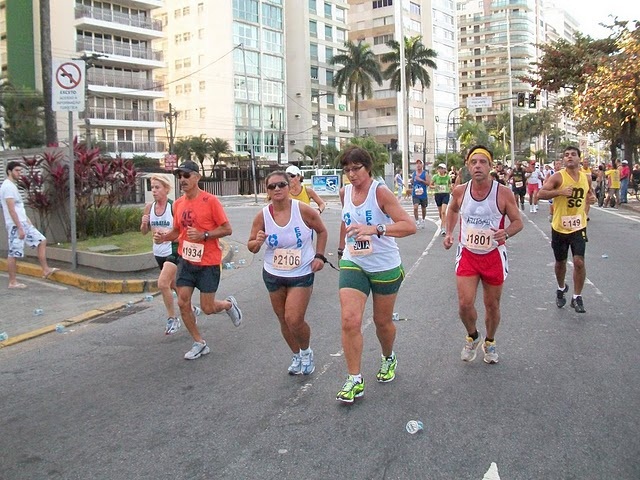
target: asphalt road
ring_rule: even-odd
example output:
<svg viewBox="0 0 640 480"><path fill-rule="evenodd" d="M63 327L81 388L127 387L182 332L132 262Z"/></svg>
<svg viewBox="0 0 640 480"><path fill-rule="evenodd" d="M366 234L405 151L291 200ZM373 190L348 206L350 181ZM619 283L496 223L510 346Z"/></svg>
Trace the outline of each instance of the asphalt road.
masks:
<svg viewBox="0 0 640 480"><path fill-rule="evenodd" d="M583 293L587 314L555 306L555 283L547 213L525 214L525 230L509 240L510 272L503 292L501 324L497 336L500 364L488 366L478 357L472 365L459 361L465 332L458 318L453 268L454 250L444 251L433 220L413 236L399 241L407 276L397 302L399 317L396 348L399 364L395 382L379 385L375 380L380 351L371 322L370 302L365 315L363 369L367 392L353 407L337 403L334 397L347 375L341 349L337 273L328 267L318 274L308 314L317 369L310 377L290 377L285 373L291 357L281 336L260 276L262 254L252 256L244 247L257 205L227 204L227 211L235 231L229 240L240 247L234 262L244 259L247 264L224 272L219 295L235 294L244 312L244 324L236 330L226 315L205 317L199 324L212 350L209 355L191 363L181 359L192 343L185 329L170 337L163 336L164 314L160 299L116 315L80 324L72 333L48 335L0 350L0 479L315 479L338 478L389 479L481 479L494 461L501 479L639 479L640 469L638 354L640 343L638 322L640 272L637 259L640 215L630 211L592 210L586 259L588 281ZM331 202L323 217L330 231L329 251L336 251L339 215L338 205ZM405 432L405 424L412 419L422 420L425 429L414 436Z"/></svg>

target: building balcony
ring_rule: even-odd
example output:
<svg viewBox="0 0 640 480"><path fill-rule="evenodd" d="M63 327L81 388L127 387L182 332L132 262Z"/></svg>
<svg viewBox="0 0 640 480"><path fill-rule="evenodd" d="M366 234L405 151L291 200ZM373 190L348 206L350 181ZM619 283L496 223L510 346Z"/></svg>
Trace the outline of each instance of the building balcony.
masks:
<svg viewBox="0 0 640 480"><path fill-rule="evenodd" d="M152 67L163 67L163 55L162 51L154 50L145 46L125 42L109 41L94 39L79 38L76 42L76 47L77 51L93 52L109 56L109 58L101 58L99 63L107 63L117 65L136 65L140 68L145 66ZM149 61L145 65L139 61Z"/></svg>
<svg viewBox="0 0 640 480"><path fill-rule="evenodd" d="M134 15L130 15L108 9L80 5L75 7L75 17L78 21L77 26L87 25L100 27L104 31L110 31L116 34L123 31L150 39L155 38L162 38L162 23L158 20L153 19L146 16Z"/></svg>
<svg viewBox="0 0 640 480"><path fill-rule="evenodd" d="M105 145L108 152L123 153L148 153L163 152L167 151L165 142L154 141L148 142L124 141L102 141L99 143Z"/></svg>
<svg viewBox="0 0 640 480"><path fill-rule="evenodd" d="M162 92L162 83L148 79L136 78L123 74L116 74L96 69L89 69L87 75L87 80L90 85L105 86L141 90L150 90Z"/></svg>
<svg viewBox="0 0 640 480"><path fill-rule="evenodd" d="M123 122L145 122L160 123L160 128L164 127L164 113L153 110L135 110L120 108L108 108L88 107L88 114L92 125L102 123L100 120L113 120ZM80 116L84 118L84 114Z"/></svg>

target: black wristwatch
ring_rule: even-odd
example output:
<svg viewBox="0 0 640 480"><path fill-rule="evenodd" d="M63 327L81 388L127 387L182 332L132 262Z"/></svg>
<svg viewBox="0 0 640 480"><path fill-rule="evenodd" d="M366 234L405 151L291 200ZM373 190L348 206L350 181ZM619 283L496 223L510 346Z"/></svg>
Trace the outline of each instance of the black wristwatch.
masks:
<svg viewBox="0 0 640 480"><path fill-rule="evenodd" d="M205 231L204 234L204 239L205 241L208 240L209 236L209 232L207 231Z"/></svg>
<svg viewBox="0 0 640 480"><path fill-rule="evenodd" d="M386 229L387 231L386 225L382 224L378 224L376 228L376 233L378 238L386 234Z"/></svg>

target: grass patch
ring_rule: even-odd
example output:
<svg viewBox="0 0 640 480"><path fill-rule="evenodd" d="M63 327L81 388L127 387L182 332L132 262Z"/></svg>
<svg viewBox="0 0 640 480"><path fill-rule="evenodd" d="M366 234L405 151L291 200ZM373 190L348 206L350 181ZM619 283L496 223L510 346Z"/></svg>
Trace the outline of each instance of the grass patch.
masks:
<svg viewBox="0 0 640 480"><path fill-rule="evenodd" d="M107 254L116 255L122 255L146 253L152 251L152 234L143 235L139 232L129 232L121 234L106 237L92 238L77 242L77 251L90 251L89 247L97 247L105 245L115 245L121 249L115 252L110 252ZM71 249L71 242L49 246L64 248Z"/></svg>

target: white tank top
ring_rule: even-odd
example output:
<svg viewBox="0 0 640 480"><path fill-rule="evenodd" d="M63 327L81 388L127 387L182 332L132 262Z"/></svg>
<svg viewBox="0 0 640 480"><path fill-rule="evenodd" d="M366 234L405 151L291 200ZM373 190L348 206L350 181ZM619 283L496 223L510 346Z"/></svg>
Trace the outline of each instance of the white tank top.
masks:
<svg viewBox="0 0 640 480"><path fill-rule="evenodd" d="M486 197L480 200L474 199L471 194L471 182L466 185L464 194L460 210L460 236L459 241L462 246L472 252L478 254L486 254L498 247L498 243L493 239L493 230L497 230L503 228L504 224L504 214L500 212L497 201L499 186L498 182L492 181L491 189Z"/></svg>
<svg viewBox="0 0 640 480"><path fill-rule="evenodd" d="M270 274L282 277L295 277L307 275L312 272L311 267L315 254L315 249L313 243L313 230L306 225L300 212L300 200L291 199L291 215L288 223L282 227L275 222L270 211L271 204L263 208L263 214L265 230L267 237L265 241L266 249L264 260L264 269Z"/></svg>
<svg viewBox="0 0 640 480"><path fill-rule="evenodd" d="M151 206L150 214L150 225L152 233L154 230L168 231L173 229L173 220L172 203L168 200L164 212L160 215L156 215L155 212L156 202L154 201ZM153 243L153 252L154 256L163 257L169 257L172 253L172 241L168 241L160 244Z"/></svg>
<svg viewBox="0 0 640 480"><path fill-rule="evenodd" d="M354 262L366 272L379 272L392 269L401 265L401 259L395 238L384 236L379 238L374 233L368 241L372 253L361 255L353 255L350 246L354 241L349 237L345 238L345 247L342 259ZM387 225L393 223L390 217L381 210L377 202L376 192L380 182L373 180L365 200L362 204L357 206L352 203L352 184L346 185L344 192L344 205L342 211L342 219L347 227L352 224L376 225L381 224Z"/></svg>

